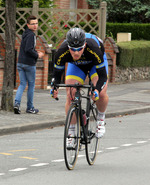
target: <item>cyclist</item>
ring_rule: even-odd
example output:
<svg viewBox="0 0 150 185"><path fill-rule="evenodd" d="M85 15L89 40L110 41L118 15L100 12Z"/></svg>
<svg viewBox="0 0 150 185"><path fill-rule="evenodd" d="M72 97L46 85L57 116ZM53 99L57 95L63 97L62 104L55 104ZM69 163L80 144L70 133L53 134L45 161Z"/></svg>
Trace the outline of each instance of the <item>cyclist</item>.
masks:
<svg viewBox="0 0 150 185"><path fill-rule="evenodd" d="M61 76L65 68L65 63L68 63L65 80L65 84L73 84L76 82L83 84L86 78L88 71L95 88L93 99L96 101L97 110L98 108L97 122L96 137L100 138L104 135L105 131L105 112L107 107L108 101L107 89L108 79L107 80L108 72L108 67L106 55L104 51L104 47L101 39L94 35L89 33L85 33L81 28L71 28L67 33L66 38L57 51L55 56L54 65L54 72L53 76L55 81L55 83L59 84L61 80ZM71 101L70 88L66 88L67 95L65 108L66 114L70 106ZM51 93L53 98L57 98L58 90L53 90L52 86ZM74 126L72 123L70 130L70 134L73 135L74 130ZM70 144L72 142L70 138ZM76 92L71 92L74 93Z"/></svg>

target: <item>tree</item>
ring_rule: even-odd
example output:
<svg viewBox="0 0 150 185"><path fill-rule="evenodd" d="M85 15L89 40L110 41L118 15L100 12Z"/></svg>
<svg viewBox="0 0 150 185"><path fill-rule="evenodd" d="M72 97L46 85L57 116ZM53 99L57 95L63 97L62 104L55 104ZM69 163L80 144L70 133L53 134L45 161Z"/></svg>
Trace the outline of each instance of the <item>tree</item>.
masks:
<svg viewBox="0 0 150 185"><path fill-rule="evenodd" d="M14 80L14 68L15 50L15 41L16 23L16 1L14 0L6 0L5 5L5 40L6 44L5 61L4 66L3 85L2 94L1 107L2 109L8 111L12 111L13 109L13 98Z"/></svg>
<svg viewBox="0 0 150 185"><path fill-rule="evenodd" d="M98 9L100 5L100 2L103 0L87 0L87 2L90 6L91 7L94 9Z"/></svg>
<svg viewBox="0 0 150 185"><path fill-rule="evenodd" d="M113 22L118 22L122 23L123 22L128 22L126 23L132 22L145 23L150 21L150 1L148 0L104 0L108 3L107 4L108 20L106 21Z"/></svg>
<svg viewBox="0 0 150 185"><path fill-rule="evenodd" d="M18 2L16 4L17 7L21 7L22 9L22 7L31 8L33 5L33 1L36 1L34 0L18 0ZM36 0L39 1L39 7L42 8L47 8L51 6L52 4L53 6L53 1L49 0ZM4 7L5 5L5 1L7 0L1 0L0 5L0 6Z"/></svg>
<svg viewBox="0 0 150 185"><path fill-rule="evenodd" d="M87 1L90 6L91 7L96 9L99 8L100 2L102 1L106 1L107 3L107 15L108 13L107 20L109 22L121 22L119 23L125 22L129 23L129 22L148 23L150 22L150 0L87 0Z"/></svg>

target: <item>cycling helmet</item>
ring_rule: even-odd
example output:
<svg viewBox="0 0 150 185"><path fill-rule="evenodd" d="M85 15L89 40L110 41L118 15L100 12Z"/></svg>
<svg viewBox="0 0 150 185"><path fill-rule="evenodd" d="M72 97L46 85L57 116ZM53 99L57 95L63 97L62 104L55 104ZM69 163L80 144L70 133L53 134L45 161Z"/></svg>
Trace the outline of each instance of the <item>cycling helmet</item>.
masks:
<svg viewBox="0 0 150 185"><path fill-rule="evenodd" d="M80 28L72 28L67 32L66 39L66 40L69 46L72 47L76 48L80 47L84 45L86 40L85 36L85 32Z"/></svg>

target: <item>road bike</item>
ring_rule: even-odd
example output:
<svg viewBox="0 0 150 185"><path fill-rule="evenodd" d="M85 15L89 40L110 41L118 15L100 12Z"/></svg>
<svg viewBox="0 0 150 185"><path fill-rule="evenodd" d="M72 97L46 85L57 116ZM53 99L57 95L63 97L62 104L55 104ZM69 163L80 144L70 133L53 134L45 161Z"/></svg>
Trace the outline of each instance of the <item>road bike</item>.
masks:
<svg viewBox="0 0 150 185"><path fill-rule="evenodd" d="M64 136L64 155L66 167L70 170L72 170L75 166L77 159L77 157L82 145L85 145L85 148L86 158L89 165L93 165L97 155L99 139L95 136L97 123L97 109L95 103L92 99L92 96L94 91L94 87L90 81L88 85L81 85L77 83L75 84L55 84L55 88L62 87L75 88L76 90L74 98L72 98L72 102L68 111L65 123ZM74 136L70 136L68 132L71 124L72 122L75 128L75 134ZM73 147L69 148L67 146L67 140L71 137L74 141ZM86 99L86 104L85 111L82 107L82 99ZM87 94L83 93L83 88L87 88Z"/></svg>

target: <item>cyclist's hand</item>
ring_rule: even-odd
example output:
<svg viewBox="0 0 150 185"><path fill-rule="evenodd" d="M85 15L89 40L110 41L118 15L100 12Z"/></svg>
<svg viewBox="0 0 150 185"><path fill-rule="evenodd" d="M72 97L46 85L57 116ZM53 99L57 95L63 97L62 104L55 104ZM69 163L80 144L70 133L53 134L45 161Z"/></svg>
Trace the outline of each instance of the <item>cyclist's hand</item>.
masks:
<svg viewBox="0 0 150 185"><path fill-rule="evenodd" d="M95 101L99 100L99 92L96 88L93 93L93 98L92 96L93 101Z"/></svg>
<svg viewBox="0 0 150 185"><path fill-rule="evenodd" d="M55 99L58 99L58 90L56 88L54 91L53 87L50 91L51 97Z"/></svg>
<svg viewBox="0 0 150 185"><path fill-rule="evenodd" d="M55 84L55 80L56 79L52 78L51 85L51 90L50 91L51 97L57 100L58 100L58 89L56 89Z"/></svg>

